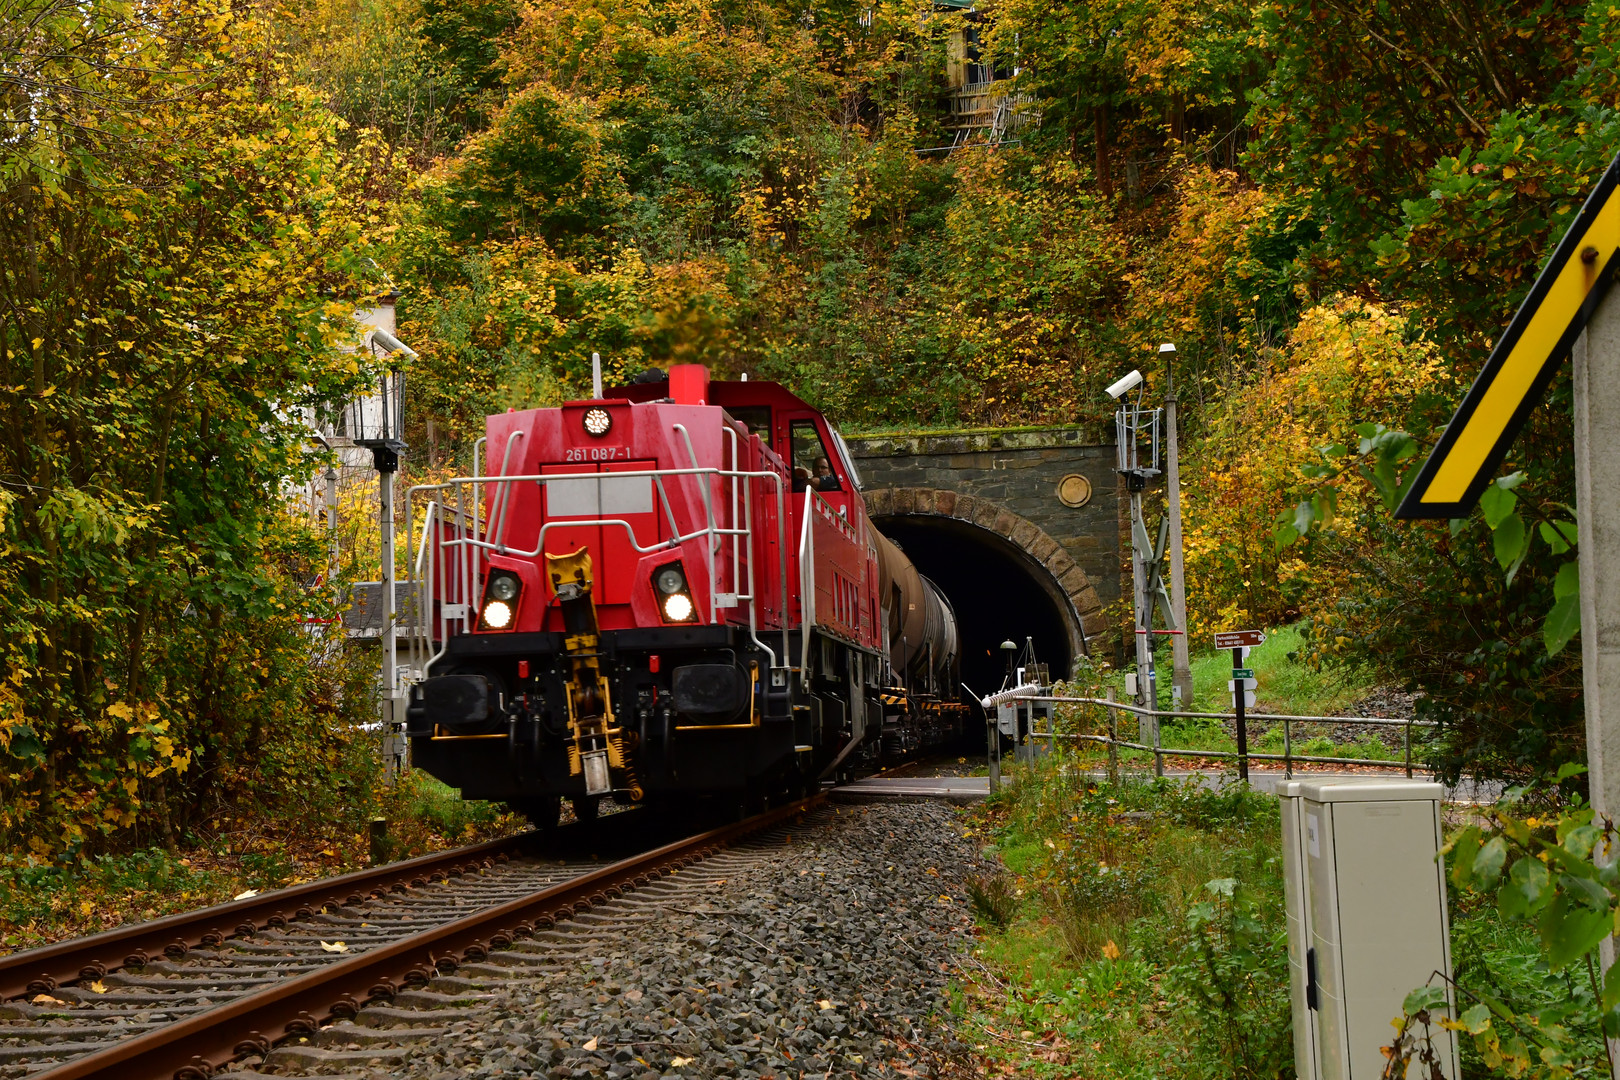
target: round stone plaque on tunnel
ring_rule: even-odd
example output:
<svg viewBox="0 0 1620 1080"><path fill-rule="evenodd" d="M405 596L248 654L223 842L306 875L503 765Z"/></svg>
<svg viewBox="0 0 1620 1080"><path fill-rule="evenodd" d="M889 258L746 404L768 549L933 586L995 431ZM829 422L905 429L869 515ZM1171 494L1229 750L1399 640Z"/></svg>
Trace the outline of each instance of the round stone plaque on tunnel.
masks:
<svg viewBox="0 0 1620 1080"><path fill-rule="evenodd" d="M1092 486L1087 478L1079 474L1068 474L1059 481L1057 487L1057 496L1062 504L1070 508L1080 508L1088 503L1092 494Z"/></svg>

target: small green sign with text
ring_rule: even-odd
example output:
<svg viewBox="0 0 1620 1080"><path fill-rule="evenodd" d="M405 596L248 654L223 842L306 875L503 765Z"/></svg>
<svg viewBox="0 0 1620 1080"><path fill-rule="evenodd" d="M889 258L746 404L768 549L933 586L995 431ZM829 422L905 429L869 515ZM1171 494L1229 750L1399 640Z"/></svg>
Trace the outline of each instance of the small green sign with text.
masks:
<svg viewBox="0 0 1620 1080"><path fill-rule="evenodd" d="M1251 679L1256 678L1254 669L1244 668L1233 668L1232 673L1232 679Z"/></svg>

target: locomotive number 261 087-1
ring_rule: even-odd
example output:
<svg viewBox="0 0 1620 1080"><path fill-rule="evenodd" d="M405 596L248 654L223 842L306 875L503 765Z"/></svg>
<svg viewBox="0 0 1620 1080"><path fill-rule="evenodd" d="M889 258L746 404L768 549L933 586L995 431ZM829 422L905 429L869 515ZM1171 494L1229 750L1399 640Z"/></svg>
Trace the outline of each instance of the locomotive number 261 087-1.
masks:
<svg viewBox="0 0 1620 1080"><path fill-rule="evenodd" d="M629 458L628 448L613 446L593 446L591 447L575 447L565 448L565 461L571 462L580 461L609 461Z"/></svg>

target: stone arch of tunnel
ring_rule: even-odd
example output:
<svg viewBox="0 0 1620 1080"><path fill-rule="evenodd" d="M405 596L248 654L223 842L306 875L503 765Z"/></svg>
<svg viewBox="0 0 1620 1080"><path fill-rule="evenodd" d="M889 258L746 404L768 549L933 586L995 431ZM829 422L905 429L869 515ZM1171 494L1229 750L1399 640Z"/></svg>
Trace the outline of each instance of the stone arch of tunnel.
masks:
<svg viewBox="0 0 1620 1080"><path fill-rule="evenodd" d="M1030 521L988 500L945 490L918 488L886 488L864 492L868 512L877 528L900 545L922 573L937 584L955 607L962 639L962 679L979 695L999 687L1006 663L998 647L1003 640L1033 638L1037 655L1057 677L1070 675L1074 661L1089 654L1088 638L1107 630L1102 603L1085 572L1053 538Z"/></svg>

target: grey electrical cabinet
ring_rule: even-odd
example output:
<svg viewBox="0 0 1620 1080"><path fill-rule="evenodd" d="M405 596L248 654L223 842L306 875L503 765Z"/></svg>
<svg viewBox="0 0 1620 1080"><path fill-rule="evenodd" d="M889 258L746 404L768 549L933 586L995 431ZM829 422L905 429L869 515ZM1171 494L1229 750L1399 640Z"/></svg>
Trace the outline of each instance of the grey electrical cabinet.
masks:
<svg viewBox="0 0 1620 1080"><path fill-rule="evenodd" d="M1292 1029L1298 1080L1318 1080L1314 990L1311 986L1312 974L1307 967L1310 945L1309 907L1305 884L1305 844L1300 780L1280 782L1276 790L1281 799L1281 832L1284 855L1284 876Z"/></svg>
<svg viewBox="0 0 1620 1080"><path fill-rule="evenodd" d="M1377 1080L1387 1064L1381 1050L1393 1037L1390 1021L1401 1014L1406 994L1423 985L1440 985L1449 991L1450 962L1444 867L1440 859L1442 786L1432 782L1376 777L1291 781L1282 785L1285 876L1298 1076L1303 1080ZM1455 1034L1438 1029L1434 1034L1444 1076L1458 1076Z"/></svg>

